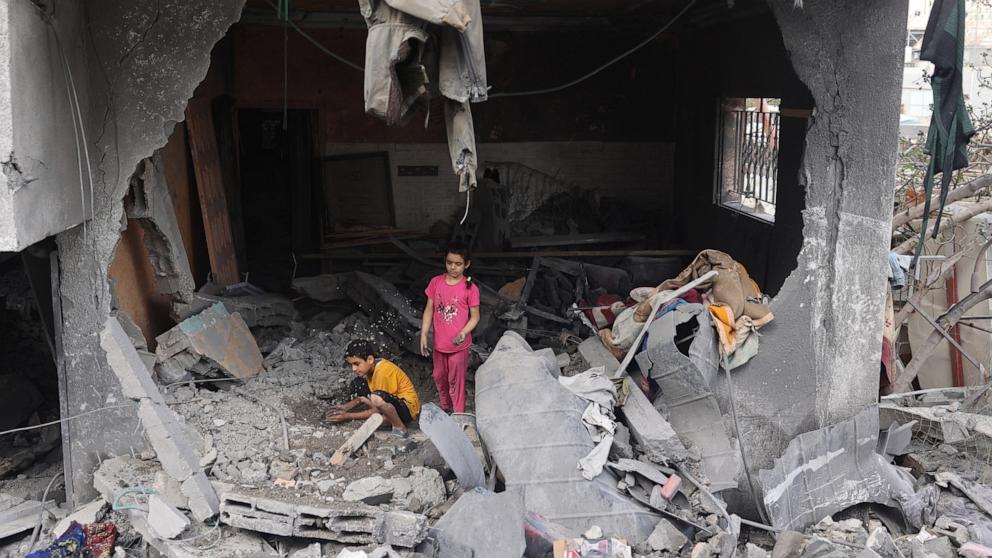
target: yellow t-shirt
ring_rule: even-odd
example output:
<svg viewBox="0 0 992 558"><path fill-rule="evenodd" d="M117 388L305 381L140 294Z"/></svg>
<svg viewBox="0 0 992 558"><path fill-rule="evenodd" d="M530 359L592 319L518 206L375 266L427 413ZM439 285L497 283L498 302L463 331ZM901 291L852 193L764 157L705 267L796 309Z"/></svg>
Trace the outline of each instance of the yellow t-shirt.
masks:
<svg viewBox="0 0 992 558"><path fill-rule="evenodd" d="M395 364L385 359L380 359L376 364L369 382L369 390L374 391L383 391L391 394L403 400L406 404L413 419L418 418L421 406L418 395L411 381L402 369Z"/></svg>

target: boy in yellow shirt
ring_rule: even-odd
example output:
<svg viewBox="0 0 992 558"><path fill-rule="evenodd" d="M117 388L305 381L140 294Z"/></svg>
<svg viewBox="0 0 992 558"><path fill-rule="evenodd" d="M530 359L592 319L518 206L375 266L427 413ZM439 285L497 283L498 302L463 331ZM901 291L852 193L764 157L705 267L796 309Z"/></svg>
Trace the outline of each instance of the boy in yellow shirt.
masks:
<svg viewBox="0 0 992 558"><path fill-rule="evenodd" d="M346 361L358 377L352 382L352 399L346 403L332 407L325 417L326 422L336 423L351 420L364 420L373 414L381 414L392 427L395 435L407 437L407 425L419 416L420 408L419 397L410 379L400 367L388 360L376 357L374 348L371 342L366 340L353 340L347 347L345 357ZM354 408L363 404L369 408L360 411L352 412Z"/></svg>

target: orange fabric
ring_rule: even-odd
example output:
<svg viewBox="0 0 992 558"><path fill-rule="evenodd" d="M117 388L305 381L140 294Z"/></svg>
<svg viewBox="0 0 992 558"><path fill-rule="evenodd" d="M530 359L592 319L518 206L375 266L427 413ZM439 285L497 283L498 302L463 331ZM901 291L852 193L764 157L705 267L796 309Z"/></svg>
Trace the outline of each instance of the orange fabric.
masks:
<svg viewBox="0 0 992 558"><path fill-rule="evenodd" d="M736 336L734 315L732 310L728 305L718 303L707 307L713 319L714 326L717 331L721 346L724 354L731 354L736 348Z"/></svg>

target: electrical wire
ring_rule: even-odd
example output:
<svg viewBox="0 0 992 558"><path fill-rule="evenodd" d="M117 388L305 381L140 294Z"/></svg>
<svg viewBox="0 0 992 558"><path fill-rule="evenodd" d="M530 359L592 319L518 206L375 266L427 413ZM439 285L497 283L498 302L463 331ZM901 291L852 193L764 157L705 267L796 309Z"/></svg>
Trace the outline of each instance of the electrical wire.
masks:
<svg viewBox="0 0 992 558"><path fill-rule="evenodd" d="M664 32L683 16L698 0L690 0L673 18L651 35L633 47L611 59L607 62L588 73L578 78L564 84L549 88L526 91L495 93L489 94L488 98L527 96L544 94L556 92L569 88L590 78L644 47Z"/></svg>
<svg viewBox="0 0 992 558"><path fill-rule="evenodd" d="M725 372L731 405L732 417L742 462L752 498L764 523L770 523L766 513L765 508L761 500L757 496L757 491L751 473L743 442L741 438L736 406L736 397L731 376L730 371L726 366L722 366Z"/></svg>
<svg viewBox="0 0 992 558"><path fill-rule="evenodd" d="M126 489L117 495L110 506L113 511L122 511L131 510L148 512L148 509L132 504L119 505L121 499L128 494L153 495L158 494L158 492L150 488L138 486Z"/></svg>
<svg viewBox="0 0 992 558"><path fill-rule="evenodd" d="M327 55L347 66L362 72L364 72L364 67L354 63L326 48L315 39L300 28L287 16L286 21L291 28L292 28L314 46ZM265 2L271 7L278 10L277 6L269 0Z"/></svg>
<svg viewBox="0 0 992 558"><path fill-rule="evenodd" d="M0 432L0 436L19 432L32 430L63 423L95 413L106 410L122 408L132 408L134 405L118 405L114 406L109 406L96 409L65 418L61 418L57 420L33 426L12 429Z"/></svg>
<svg viewBox="0 0 992 558"><path fill-rule="evenodd" d="M32 532L32 536L28 548L29 552L33 551L38 539L43 522L45 507L45 503L49 492L55 481L61 476L63 476L63 472L60 471L53 476L44 490L41 500L41 507L39 513L37 522Z"/></svg>
<svg viewBox="0 0 992 558"><path fill-rule="evenodd" d="M470 205L471 201L471 188L466 191L466 201L465 210L462 218L458 225L463 225L465 222L469 214Z"/></svg>

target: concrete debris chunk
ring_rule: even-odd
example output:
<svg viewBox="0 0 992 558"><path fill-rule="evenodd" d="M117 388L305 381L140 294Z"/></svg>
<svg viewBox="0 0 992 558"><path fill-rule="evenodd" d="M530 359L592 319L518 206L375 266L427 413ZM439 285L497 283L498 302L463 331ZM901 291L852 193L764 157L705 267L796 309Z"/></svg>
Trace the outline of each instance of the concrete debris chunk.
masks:
<svg viewBox="0 0 992 558"><path fill-rule="evenodd" d="M887 530L881 526L872 531L869 535L865 546L873 551L882 558L906 558L896 545L893 539Z"/></svg>
<svg viewBox="0 0 992 558"><path fill-rule="evenodd" d="M241 315L237 313L230 313L223 303L216 303L201 312L182 321L176 326L156 338L158 345L156 352L159 365L157 369L167 368L170 360L178 359L188 371L193 365L186 364L192 359L195 364L202 359L217 366L226 373L236 378L244 379L253 377L263 370L263 360L255 339Z"/></svg>
<svg viewBox="0 0 992 558"><path fill-rule="evenodd" d="M647 543L652 550L669 552L677 554L684 545L688 542L688 538L674 525L666 519L662 519L648 538Z"/></svg>
<svg viewBox="0 0 992 558"><path fill-rule="evenodd" d="M889 457L890 463L895 457L909 453L909 449L912 439L913 427L918 423L915 420L902 424L894 422L886 429L881 431L879 435L878 445L876 452Z"/></svg>
<svg viewBox="0 0 992 558"><path fill-rule="evenodd" d="M516 332L506 332L489 357L476 373L476 414L479 433L503 476L507 488L521 488L527 509L576 532L581 532L594 523L636 545L647 539L660 518L617 490L616 483L609 475L600 475L591 481L584 478L575 464L593 448L593 443L581 419L588 402L576 396L559 383L550 371L558 367L552 353L549 360L532 350L524 339ZM541 428L533 428L536 420L540 420Z"/></svg>
<svg viewBox="0 0 992 558"><path fill-rule="evenodd" d="M464 432L452 418L433 403L426 403L422 406L419 420L420 428L429 438L449 467L455 474L459 482L464 489L468 489L485 486L485 476L483 466L470 442Z"/></svg>
<svg viewBox="0 0 992 558"><path fill-rule="evenodd" d="M480 487L464 493L431 530L431 536L423 552L432 558L468 558L485 556L489 558L520 558L524 553L526 545L524 534L525 511L522 497L518 491L510 490L496 495Z"/></svg>
<svg viewBox="0 0 992 558"><path fill-rule="evenodd" d="M801 529L839 511L860 503L873 502L901 510L908 524L917 530L925 523L932 524L937 488L932 486L915 493L912 475L888 463L887 458L876 453L878 429L878 407L873 404L851 419L817 430L802 434L790 442L782 456L774 460L772 468L760 471L759 476L765 505L774 527L794 530Z"/></svg>
<svg viewBox="0 0 992 558"><path fill-rule="evenodd" d="M292 288L296 291L314 300L321 302L332 302L347 299L347 295L344 290L344 285L350 278L350 274L346 273L339 274L326 274L310 277L299 277L292 280Z"/></svg>
<svg viewBox="0 0 992 558"><path fill-rule="evenodd" d="M181 512L169 504L157 494L151 494L148 499L148 523L153 532L160 537L168 539L174 539L184 531L190 524L189 519Z"/></svg>
<svg viewBox="0 0 992 558"><path fill-rule="evenodd" d="M356 480L349 484L342 497L347 501L352 502L363 502L369 505L377 505L387 503L392 500L394 491L394 485L388 479L377 476Z"/></svg>
<svg viewBox="0 0 992 558"><path fill-rule="evenodd" d="M427 518L423 515L405 511L390 511L385 514L374 535L376 542L404 548L413 548L425 539L427 532Z"/></svg>
<svg viewBox="0 0 992 558"><path fill-rule="evenodd" d="M158 471L155 476L155 481L152 487L169 505L181 509L189 509L188 498L182 492L181 484L176 480L163 471Z"/></svg>
<svg viewBox="0 0 992 558"><path fill-rule="evenodd" d="M654 407L637 385L628 376L625 380L629 394L622 407L622 412L631 433L632 438L639 448L651 461L661 464L683 461L688 457L688 452L672 426L661 415Z"/></svg>
<svg viewBox="0 0 992 558"><path fill-rule="evenodd" d="M320 543L312 543L306 547L290 554L288 558L323 558L323 551Z"/></svg>
<svg viewBox="0 0 992 558"><path fill-rule="evenodd" d="M193 316L218 303L222 304L230 314L238 313L249 328L285 326L299 317L291 299L282 295L269 293L260 293L241 296L227 296L200 292L195 295L192 303L178 308L178 315L181 321Z"/></svg>
<svg viewBox="0 0 992 558"><path fill-rule="evenodd" d="M393 502L401 508L418 513L422 513L445 502L447 495L443 479L437 470L425 467L413 467L406 478L395 477L390 480L394 487Z"/></svg>
<svg viewBox="0 0 992 558"><path fill-rule="evenodd" d="M39 501L27 500L14 496L2 495L7 496L0 501L0 539L8 537L32 530L36 526L41 509L55 505L49 501L46 505Z"/></svg>
<svg viewBox="0 0 992 558"><path fill-rule="evenodd" d="M745 547L745 551L744 558L769 558L770 553L764 549L752 543L747 543Z"/></svg>
<svg viewBox="0 0 992 558"><path fill-rule="evenodd" d="M339 502L317 505L281 501L256 494L252 492L241 493L230 490L222 494L220 521L225 524L252 531L274 535L304 537L348 544L370 544L377 543L410 548L420 542L426 534L426 517L408 512L384 512L380 509L359 503Z"/></svg>
<svg viewBox="0 0 992 558"><path fill-rule="evenodd" d="M187 438L176 415L165 403L147 368L142 363L128 337L116 319L109 318L100 335L101 346L104 350L111 368L120 382L125 396L138 401L138 415L147 437L166 473L181 484L181 491L188 498L191 510L198 521L202 521L217 514L219 507L217 496L199 465L200 458Z"/></svg>

